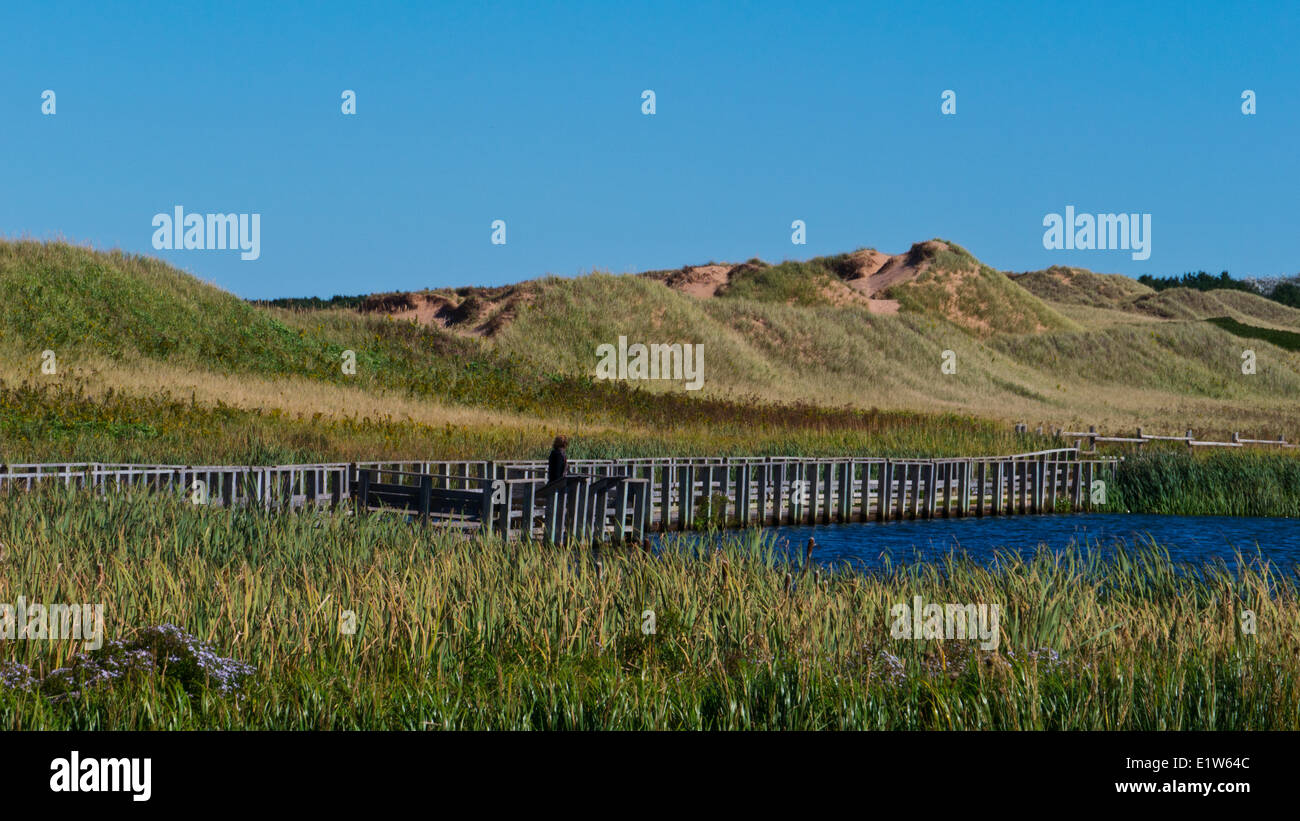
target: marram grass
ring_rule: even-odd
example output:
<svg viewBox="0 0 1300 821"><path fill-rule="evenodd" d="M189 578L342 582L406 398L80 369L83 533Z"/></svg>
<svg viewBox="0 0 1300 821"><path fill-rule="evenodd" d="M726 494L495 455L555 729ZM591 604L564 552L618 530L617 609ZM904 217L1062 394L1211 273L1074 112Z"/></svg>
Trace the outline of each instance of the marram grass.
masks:
<svg viewBox="0 0 1300 821"><path fill-rule="evenodd" d="M1300 460L1293 451L1234 451L1211 449L1201 453L1189 453L1183 450L1155 449L1150 452L1125 456L1107 493L1107 510L1176 515L1198 515L1300 517Z"/></svg>
<svg viewBox="0 0 1300 821"><path fill-rule="evenodd" d="M0 497L0 600L104 604L107 639L129 638L150 625L174 624L231 658L256 666L235 694L183 687L166 674L94 686L71 698L0 686L0 728L539 729L1296 729L1300 724L1300 619L1295 572L1252 561L1184 569L1156 548L1104 556L1096 551L979 563L954 555L941 565L894 565L879 573L802 573L756 531L724 536L719 549L700 552L675 541L655 555L611 549L555 548L428 531L389 517L356 518L345 514L276 515L202 508L162 497L118 496L101 499L51 491ZM992 653L967 642L891 639L889 608L919 595L926 601L1000 605L1000 647ZM81 648L72 642L0 640L0 663L23 663L38 677L67 664ZM358 616L355 635L339 632L344 609ZM1244 610L1255 613L1256 634L1241 630ZM646 610L655 612L656 633L642 633Z"/></svg>

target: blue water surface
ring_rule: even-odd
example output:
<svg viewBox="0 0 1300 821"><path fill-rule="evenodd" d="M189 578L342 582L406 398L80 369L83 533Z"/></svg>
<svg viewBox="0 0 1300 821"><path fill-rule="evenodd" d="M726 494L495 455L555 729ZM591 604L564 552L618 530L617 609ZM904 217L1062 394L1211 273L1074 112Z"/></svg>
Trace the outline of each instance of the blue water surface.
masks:
<svg viewBox="0 0 1300 821"><path fill-rule="evenodd" d="M954 551L986 563L998 550L1030 555L1042 547L1055 551L1094 549L1104 553L1113 552L1117 545L1132 547L1155 541L1176 561L1199 565L1218 558L1232 565L1238 551L1247 558L1264 557L1281 570L1295 571L1300 563L1300 520L1283 518L1081 513L1077 514L894 521L835 525L770 527L765 531L781 550L800 557L810 536L816 540L814 559L828 567L846 564L863 569L880 568L888 557L894 564L939 561Z"/></svg>

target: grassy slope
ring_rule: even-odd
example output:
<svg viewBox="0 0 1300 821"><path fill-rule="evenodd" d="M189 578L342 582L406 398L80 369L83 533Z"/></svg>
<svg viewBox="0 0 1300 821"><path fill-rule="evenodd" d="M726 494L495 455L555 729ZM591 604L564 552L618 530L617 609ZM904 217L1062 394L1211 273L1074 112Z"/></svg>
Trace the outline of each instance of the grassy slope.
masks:
<svg viewBox="0 0 1300 821"><path fill-rule="evenodd" d="M642 278L603 276L542 281L539 296L496 341L509 355L578 372L594 373L595 345L625 335L632 341L686 341L706 345L706 393L726 396L763 395L786 401L975 412L1007 418L1043 419L1063 423L1163 426L1204 430L1288 430L1288 406L1300 397L1300 358L1288 351L1252 340L1264 363L1254 377L1243 377L1238 366L1243 341L1206 322L1157 321L1149 315L1118 312L1085 328L1025 292L1005 276L983 269L978 276L994 295L981 301L972 285L968 316L979 316L998 326L1050 325L1053 329L1034 333L984 333L954 324L921 307L927 296L943 289L943 259L934 278L915 285L913 309L895 316L872 314L857 306L834 306L792 298L790 277L747 278L747 296L697 300ZM958 373L941 378L937 369L944 349L957 353ZM671 385L649 383L652 390L674 390ZM954 254L953 265L964 265L961 255Z"/></svg>
<svg viewBox="0 0 1300 821"><path fill-rule="evenodd" d="M1140 296L1155 293L1153 289L1125 276L1116 274L1098 274L1082 269L1058 266L1014 276L1013 281L1039 298L1052 303L1060 303L1105 308L1118 308Z"/></svg>
<svg viewBox="0 0 1300 821"><path fill-rule="evenodd" d="M684 452L838 452L875 448L908 452L929 449L931 430L964 435L962 446L983 450L1003 446L1012 438L989 423L825 408L782 406L634 390L623 384L598 383L560 361L534 356L518 360L478 340L404 323L365 318L344 310L301 313L257 308L155 261L70 246L0 242L0 291L6 294L0 325L0 462L46 459L273 460L356 457L359 444L376 457L537 456L559 430L582 435L574 456ZM40 374L40 353L47 348L57 353L58 374ZM357 374L344 375L340 356L346 349L357 352Z"/></svg>
<svg viewBox="0 0 1300 821"><path fill-rule="evenodd" d="M1251 293L1227 289L1204 291L1186 288L1170 288L1158 292L1130 278L1116 274L1098 274L1082 269L1055 266L1045 270L1012 275L1013 282L1053 306L1079 306L1120 312L1131 321L1143 318L1189 320L1228 316L1249 324L1295 329L1300 328L1300 311Z"/></svg>
<svg viewBox="0 0 1300 821"><path fill-rule="evenodd" d="M899 300L903 309L951 318L960 325L982 336L1076 329L1075 323L1024 289L1019 287L1006 276L979 262L963 248L950 243L950 250L936 254L925 271L915 279L890 288L886 296Z"/></svg>
<svg viewBox="0 0 1300 821"><path fill-rule="evenodd" d="M823 286L837 275L842 256L756 268L716 299L696 300L641 276L537 280L534 297L493 341L369 318L344 309L292 312L248 304L156 261L59 245L0 243L0 458L294 459L453 455L540 455L548 438L560 430L580 435L579 455L684 452L984 452L1018 445L1001 427L1010 420L1296 436L1291 408L1300 396L1300 355L1251 339L1259 357L1259 374L1244 378L1237 365L1243 340L1207 322L1156 320L1152 315L1080 303L1060 288L1041 299L958 248L934 256L929 272L895 290L906 309L896 316L827 303ZM595 347L623 335L634 342L693 342L705 346L705 390L687 395L672 383L645 383L642 389L594 381ZM1119 313L1085 326L1053 306ZM1258 319L1249 300L1213 305L1260 321L1282 318L1287 308ZM1102 277L1118 305L1143 288ZM40 351L49 348L58 354L58 376L39 375ZM341 353L357 351L358 375L341 373ZM942 351L952 350L957 374L939 375Z"/></svg>

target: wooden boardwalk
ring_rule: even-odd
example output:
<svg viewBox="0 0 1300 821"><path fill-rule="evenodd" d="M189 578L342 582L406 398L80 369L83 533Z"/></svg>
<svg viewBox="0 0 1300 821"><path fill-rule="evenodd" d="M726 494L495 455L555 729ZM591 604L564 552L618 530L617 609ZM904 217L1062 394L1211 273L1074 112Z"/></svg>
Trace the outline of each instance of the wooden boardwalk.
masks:
<svg viewBox="0 0 1300 821"><path fill-rule="evenodd" d="M928 459L751 457L571 460L569 478L548 485L544 461L462 461L339 463L269 466L106 465L94 463L0 465L0 492L54 484L103 492L132 487L188 494L198 503L279 510L351 504L358 513L394 510L434 524L494 532L509 538L527 535L560 542L572 539L643 540L648 532L684 531L702 527L739 527L974 516L1023 515L1088 510L1092 505L1094 482L1112 480L1117 462L1115 458L1082 458L1076 447L1002 456Z"/></svg>
<svg viewBox="0 0 1300 821"><path fill-rule="evenodd" d="M1098 433L1095 425L1090 425L1088 431L1069 431L1058 428L1052 430L1051 435L1058 439L1073 440L1080 454L1096 454L1098 444L1130 445L1139 450L1145 445L1152 442L1175 442L1184 444L1193 449L1200 447L1237 448L1252 446L1262 446L1270 448L1292 449L1300 446L1286 441L1284 435L1273 439L1261 439L1245 437L1234 431L1230 441L1198 439L1190 429L1180 436L1147 434L1142 427L1137 427L1134 435L1106 435ZM1018 423L1015 427L1015 433L1029 434L1028 424ZM1040 436L1045 434L1040 425L1035 432Z"/></svg>

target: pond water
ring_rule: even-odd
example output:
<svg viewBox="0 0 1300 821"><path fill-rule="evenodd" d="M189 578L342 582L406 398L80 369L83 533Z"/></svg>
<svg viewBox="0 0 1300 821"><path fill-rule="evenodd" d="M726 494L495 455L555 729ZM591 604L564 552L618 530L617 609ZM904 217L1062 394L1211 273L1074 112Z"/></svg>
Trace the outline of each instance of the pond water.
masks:
<svg viewBox="0 0 1300 821"><path fill-rule="evenodd" d="M1032 554L1040 545L1056 551L1091 547L1105 553L1122 544L1130 547L1153 541L1163 547L1175 561L1199 564L1219 558L1233 565L1236 550L1249 558L1259 554L1281 569L1295 570L1300 563L1300 519L1082 513L1078 514L895 521L813 526L782 526L767 529L779 547L801 557L809 536L816 539L815 559L826 566L848 564L865 569L882 566L886 554L894 564L940 560L953 550L984 562L998 550Z"/></svg>

